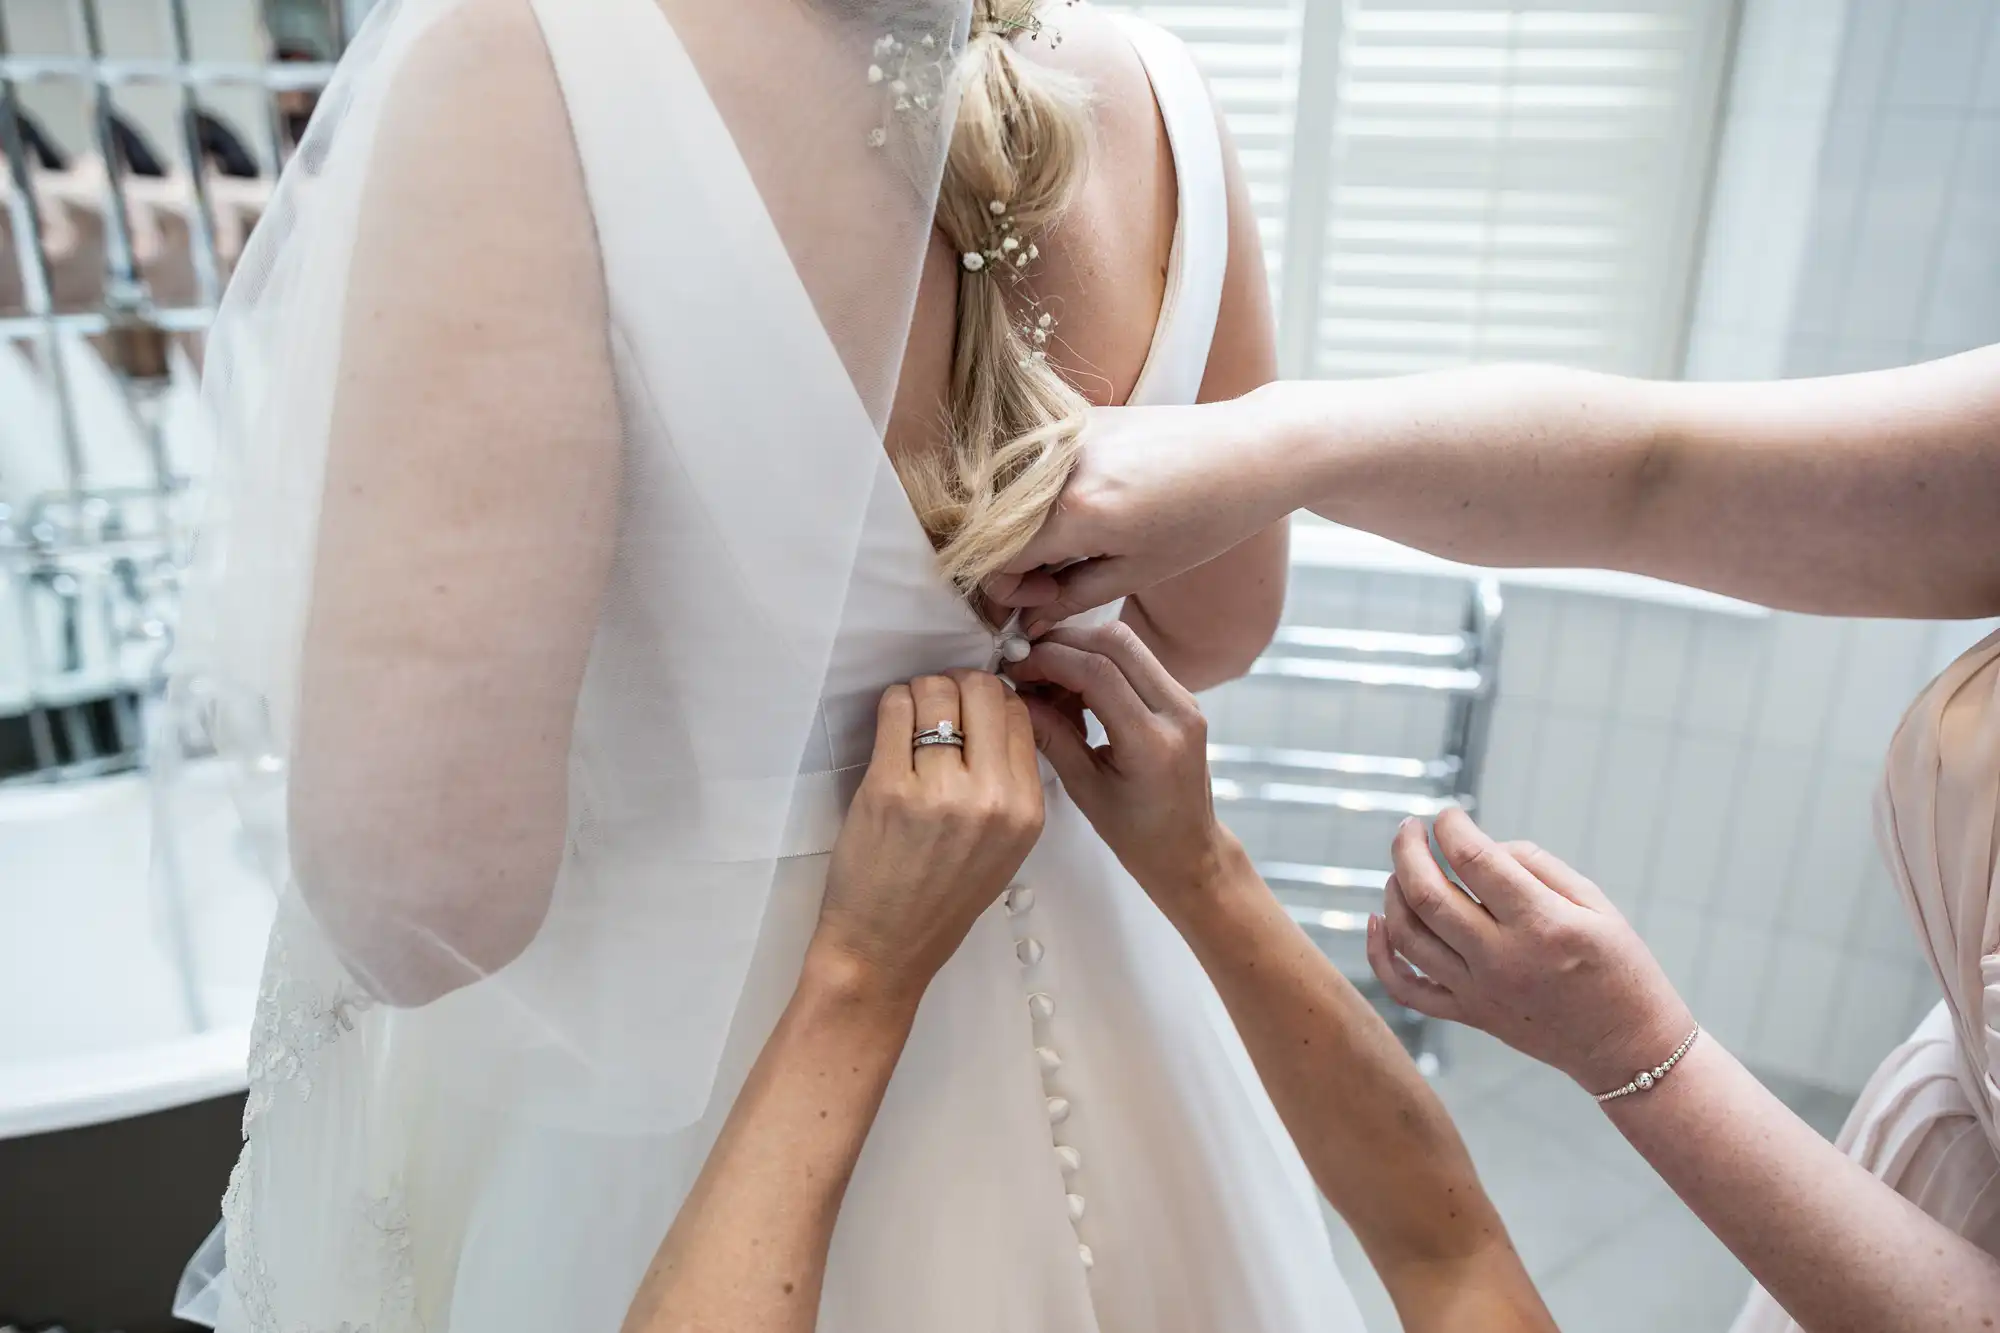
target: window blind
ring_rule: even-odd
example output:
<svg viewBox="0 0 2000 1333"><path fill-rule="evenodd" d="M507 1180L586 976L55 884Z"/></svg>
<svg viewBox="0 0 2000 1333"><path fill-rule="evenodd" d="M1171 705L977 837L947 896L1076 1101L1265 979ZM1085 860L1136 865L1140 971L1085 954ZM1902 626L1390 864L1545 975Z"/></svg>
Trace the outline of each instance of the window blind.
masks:
<svg viewBox="0 0 2000 1333"><path fill-rule="evenodd" d="M1104 6L1152 18L1189 42L1240 145L1270 260L1287 374L1334 376L1392 374L1477 361L1532 359L1651 375L1676 373L1736 0L1156 0Z"/></svg>
<svg viewBox="0 0 2000 1333"><path fill-rule="evenodd" d="M1151 0L1145 3L1102 3L1097 7L1139 15L1174 33L1190 47L1235 141L1256 212L1273 287L1281 290L1285 232L1290 208L1295 136L1298 126L1303 27L1308 0Z"/></svg>

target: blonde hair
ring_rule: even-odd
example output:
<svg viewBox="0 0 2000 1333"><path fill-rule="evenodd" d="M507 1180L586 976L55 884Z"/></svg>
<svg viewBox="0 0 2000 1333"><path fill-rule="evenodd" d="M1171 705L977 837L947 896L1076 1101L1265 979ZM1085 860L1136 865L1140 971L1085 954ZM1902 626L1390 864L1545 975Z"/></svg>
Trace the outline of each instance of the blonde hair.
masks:
<svg viewBox="0 0 2000 1333"><path fill-rule="evenodd" d="M1073 201L1087 171L1091 133L1088 90L1078 79L1022 58L1010 40L1021 32L1055 40L1035 16L1037 0L975 0L969 41L957 65L958 107L937 206L937 226L961 260L953 361L948 394L948 441L944 450L898 461L916 510L938 544L942 571L968 596L1024 548L1055 504L1075 464L1086 401L1047 360L1053 317L1009 299L1010 289L1039 254L1038 241Z"/></svg>

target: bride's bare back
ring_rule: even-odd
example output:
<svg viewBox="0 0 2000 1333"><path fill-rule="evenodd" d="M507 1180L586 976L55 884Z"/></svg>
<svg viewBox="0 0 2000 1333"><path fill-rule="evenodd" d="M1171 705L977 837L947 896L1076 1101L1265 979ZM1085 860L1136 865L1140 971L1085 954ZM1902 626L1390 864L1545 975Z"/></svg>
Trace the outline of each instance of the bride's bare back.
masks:
<svg viewBox="0 0 2000 1333"><path fill-rule="evenodd" d="M1024 285L1029 296L1056 313L1060 325L1054 359L1073 384L1097 405L1120 405L1130 393L1145 359L1163 298L1176 220L1176 184L1171 150L1146 72L1124 31L1090 8L1057 9L1048 23L1063 34L1060 46L1036 39L1016 39L1023 57L1073 73L1091 89L1095 141L1079 200L1051 237L1043 238L1043 258ZM927 259L890 430L891 449L936 447L950 368L960 274L958 255L938 236ZM1238 330L1218 330L1218 350L1245 331L1268 348L1268 335L1255 338L1262 302Z"/></svg>
<svg viewBox="0 0 2000 1333"><path fill-rule="evenodd" d="M1089 89L1093 144L1076 202L1041 245L1042 256L1022 285L1021 305L1034 304L1058 320L1049 356L1067 380L1095 406L1124 405L1144 367L1162 309L1178 217L1173 150L1148 76L1127 32L1116 21L1086 5L1044 7L1045 33L1013 41L1021 58L1071 74ZM1270 637L1283 597L1286 542L1276 530L1201 568L1135 598L1124 617L1186 684L1202 689L1239 674ZM1222 134L1229 214L1229 262L1200 401L1232 399L1275 378L1275 342L1261 244L1246 185L1225 125ZM886 439L892 455L920 454L945 448L946 408L963 275L953 246L936 233L926 263Z"/></svg>

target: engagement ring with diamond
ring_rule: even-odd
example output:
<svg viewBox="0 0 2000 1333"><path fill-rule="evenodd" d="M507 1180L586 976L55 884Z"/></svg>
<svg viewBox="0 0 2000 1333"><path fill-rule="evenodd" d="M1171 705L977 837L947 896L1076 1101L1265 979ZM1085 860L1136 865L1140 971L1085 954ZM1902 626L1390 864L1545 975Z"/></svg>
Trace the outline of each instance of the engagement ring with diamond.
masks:
<svg viewBox="0 0 2000 1333"><path fill-rule="evenodd" d="M914 739L914 746L919 747L942 745L963 749L965 735L949 719L940 722L933 728L917 733Z"/></svg>

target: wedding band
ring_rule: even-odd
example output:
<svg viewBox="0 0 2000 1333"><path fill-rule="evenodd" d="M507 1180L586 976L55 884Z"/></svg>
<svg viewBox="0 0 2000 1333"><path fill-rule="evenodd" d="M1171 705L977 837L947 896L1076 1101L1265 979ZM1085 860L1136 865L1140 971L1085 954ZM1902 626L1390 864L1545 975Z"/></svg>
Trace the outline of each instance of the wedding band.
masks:
<svg viewBox="0 0 2000 1333"><path fill-rule="evenodd" d="M964 745L964 735L950 720L942 720L934 727L917 733L913 742L915 747L920 747L943 745L962 749Z"/></svg>

